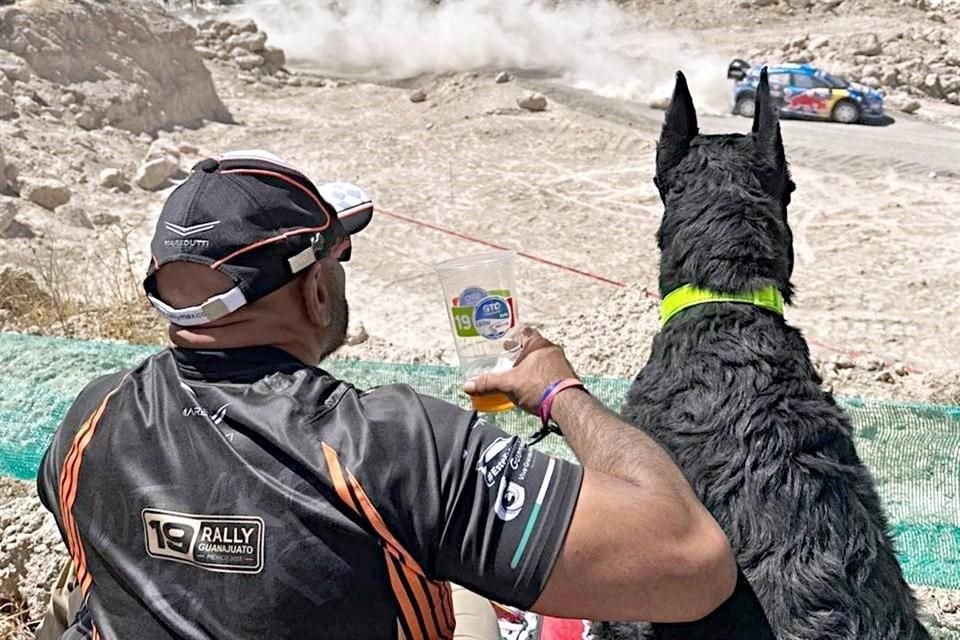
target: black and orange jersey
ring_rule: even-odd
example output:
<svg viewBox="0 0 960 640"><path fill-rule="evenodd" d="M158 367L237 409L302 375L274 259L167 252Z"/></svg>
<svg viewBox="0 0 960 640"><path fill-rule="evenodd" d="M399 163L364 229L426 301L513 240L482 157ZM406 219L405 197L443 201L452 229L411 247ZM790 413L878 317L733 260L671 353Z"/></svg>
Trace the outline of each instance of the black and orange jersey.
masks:
<svg viewBox="0 0 960 640"><path fill-rule="evenodd" d="M538 598L562 545L578 495L582 474L577 466L538 452L471 413L398 384L362 391L275 348L259 347L218 351L166 349L135 368L93 381L77 398L44 457L38 481L42 501L55 516L74 563L86 603L70 636L112 639L367 638L450 638L454 624L447 581L454 581L492 599L526 609Z"/></svg>

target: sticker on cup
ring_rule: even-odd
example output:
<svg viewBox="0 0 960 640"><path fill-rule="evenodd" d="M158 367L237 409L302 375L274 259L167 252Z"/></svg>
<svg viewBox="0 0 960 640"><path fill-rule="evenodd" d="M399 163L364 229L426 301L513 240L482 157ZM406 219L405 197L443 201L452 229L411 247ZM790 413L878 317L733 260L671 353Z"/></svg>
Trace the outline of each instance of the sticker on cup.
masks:
<svg viewBox="0 0 960 640"><path fill-rule="evenodd" d="M489 296L476 303L473 314L473 324L476 331L479 335L489 340L498 340L504 337L512 326L512 311L511 306L506 299L498 296Z"/></svg>
<svg viewBox="0 0 960 640"><path fill-rule="evenodd" d="M458 297L454 302L454 306L467 307L474 307L476 303L485 298L489 295L485 289L478 287L468 287L462 291Z"/></svg>

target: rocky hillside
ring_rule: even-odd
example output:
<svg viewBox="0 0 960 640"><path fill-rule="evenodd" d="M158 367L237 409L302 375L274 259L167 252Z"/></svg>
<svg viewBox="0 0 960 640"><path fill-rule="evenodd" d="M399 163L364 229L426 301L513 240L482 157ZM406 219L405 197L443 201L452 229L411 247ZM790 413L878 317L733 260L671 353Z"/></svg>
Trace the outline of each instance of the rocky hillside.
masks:
<svg viewBox="0 0 960 640"><path fill-rule="evenodd" d="M26 114L50 120L72 122L87 130L107 125L133 132L151 132L174 125L197 124L204 120L229 120L230 115L218 96L201 56L193 49L194 29L164 12L157 2L136 3L123 0L100 2L74 2L67 0L24 0L0 9L0 119Z"/></svg>

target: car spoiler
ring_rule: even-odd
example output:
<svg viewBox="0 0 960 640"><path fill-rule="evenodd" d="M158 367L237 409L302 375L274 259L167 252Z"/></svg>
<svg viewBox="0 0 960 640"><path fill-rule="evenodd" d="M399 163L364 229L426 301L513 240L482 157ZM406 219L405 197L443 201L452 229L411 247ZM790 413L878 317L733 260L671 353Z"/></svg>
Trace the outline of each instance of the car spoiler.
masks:
<svg viewBox="0 0 960 640"><path fill-rule="evenodd" d="M750 63L742 59L734 59L728 67L727 74L727 78L732 80L741 81L746 77L751 67Z"/></svg>

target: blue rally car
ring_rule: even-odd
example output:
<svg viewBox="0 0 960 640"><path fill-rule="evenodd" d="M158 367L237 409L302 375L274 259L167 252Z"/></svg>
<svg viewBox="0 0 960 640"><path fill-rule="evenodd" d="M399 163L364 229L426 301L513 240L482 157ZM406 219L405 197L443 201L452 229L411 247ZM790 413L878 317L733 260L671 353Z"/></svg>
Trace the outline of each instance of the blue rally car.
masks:
<svg viewBox="0 0 960 640"><path fill-rule="evenodd" d="M846 124L884 120L883 96L881 92L859 84L847 82L809 64L786 64L767 65L771 95L778 104L782 114L792 116L831 120ZM762 65L751 65L744 60L736 59L728 66L727 78L735 80L733 113L753 118L755 93Z"/></svg>

